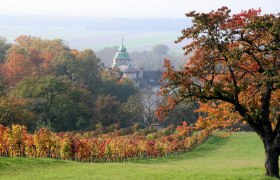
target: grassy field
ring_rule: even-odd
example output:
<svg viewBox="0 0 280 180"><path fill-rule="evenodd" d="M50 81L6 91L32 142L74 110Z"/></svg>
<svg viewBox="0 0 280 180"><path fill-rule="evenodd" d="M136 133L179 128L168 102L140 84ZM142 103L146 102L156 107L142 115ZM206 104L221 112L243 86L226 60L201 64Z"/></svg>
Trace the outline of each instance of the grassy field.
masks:
<svg viewBox="0 0 280 180"><path fill-rule="evenodd" d="M208 141L191 152L185 154L167 158L120 163L81 163L77 162L47 159L13 158L0 158L0 179L216 179L268 179L264 177L264 154L262 145L258 137L253 133L238 132L226 138L222 138L215 136L211 137Z"/></svg>

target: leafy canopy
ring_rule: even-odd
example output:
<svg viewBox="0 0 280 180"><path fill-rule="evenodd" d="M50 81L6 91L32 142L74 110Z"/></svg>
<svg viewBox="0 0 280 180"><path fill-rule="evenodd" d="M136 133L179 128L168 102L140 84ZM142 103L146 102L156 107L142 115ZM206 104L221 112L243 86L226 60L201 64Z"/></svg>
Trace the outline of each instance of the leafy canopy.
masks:
<svg viewBox="0 0 280 180"><path fill-rule="evenodd" d="M219 101L223 103L228 103L232 105L228 112L233 112L237 111L242 118L263 138L266 133L272 133L274 139L279 131L280 111L279 97L280 91L280 78L279 74L280 68L280 20L279 16L268 14L264 15L260 15L260 10L252 10L244 11L238 14L230 15L230 9L223 7L215 11L208 13L198 13L194 11L186 14L187 17L193 18L193 26L182 30L182 36L175 42L181 42L185 39L192 39L192 42L184 46L185 54L192 54L191 58L182 70L175 70L167 59L165 62L166 71L164 77L166 83L161 90L161 94L169 96L168 102L159 108L157 112L158 116L163 117L181 101L190 98L203 101Z"/></svg>
<svg viewBox="0 0 280 180"><path fill-rule="evenodd" d="M201 106L212 118L199 119L198 125L204 128L211 126L211 128L222 127L232 124L231 120L235 121L239 119L244 120L260 137L264 145L266 156L265 169L266 167L266 175L279 178L279 166L278 161L280 153L280 41L280 16L270 14L260 15L260 10L251 9L238 14L230 15L230 10L226 7L222 7L216 11L212 11L208 13L196 13L195 11L185 14L189 17L193 18L193 26L182 30L182 36L175 42L181 42L185 39L192 39L192 42L188 44L183 48L186 54L192 55L189 61L182 70L176 71L172 66L170 61L165 61L166 70L164 77L166 84L161 88L161 93L168 96L168 103L158 109L157 114L161 117L176 106L179 102L189 98L206 102L215 106L206 108Z"/></svg>

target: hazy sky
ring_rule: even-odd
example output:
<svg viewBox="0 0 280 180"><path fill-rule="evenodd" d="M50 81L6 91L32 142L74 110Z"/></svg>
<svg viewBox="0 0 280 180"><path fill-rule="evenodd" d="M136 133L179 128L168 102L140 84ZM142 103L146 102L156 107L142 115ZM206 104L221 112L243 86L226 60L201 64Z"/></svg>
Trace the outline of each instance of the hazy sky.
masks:
<svg viewBox="0 0 280 180"><path fill-rule="evenodd" d="M242 10L253 8L261 8L266 13L276 13L280 12L280 0L0 0L0 15L52 15L75 16L84 16L107 17L145 18L183 18L185 13L192 10L202 11L207 12L222 6L227 6L232 9L233 12L239 12Z"/></svg>

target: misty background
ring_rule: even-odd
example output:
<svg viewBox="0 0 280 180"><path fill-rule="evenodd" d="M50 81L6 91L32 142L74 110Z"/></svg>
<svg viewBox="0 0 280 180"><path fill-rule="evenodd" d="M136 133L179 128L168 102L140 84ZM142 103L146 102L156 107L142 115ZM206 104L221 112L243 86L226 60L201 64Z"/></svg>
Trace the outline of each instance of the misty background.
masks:
<svg viewBox="0 0 280 180"><path fill-rule="evenodd" d="M21 35L28 35L38 37L45 39L62 39L66 45L72 48L80 50L87 49L91 49L95 51L102 61L107 67L111 66L113 57L117 51L118 46L120 46L122 38L124 39L124 44L130 54L133 61L133 65L138 68L142 67L148 70L155 69L162 69L163 61L165 59L172 59L176 67L180 67L184 62L182 47L185 44L175 44L174 42L181 34L181 30L191 25L191 20L184 18L164 18L160 19L132 18L111 18L89 17L52 16L45 16L25 15L21 16L17 15L2 15L0 18L1 23L0 28L0 35L8 40L6 41L13 43L14 40Z"/></svg>

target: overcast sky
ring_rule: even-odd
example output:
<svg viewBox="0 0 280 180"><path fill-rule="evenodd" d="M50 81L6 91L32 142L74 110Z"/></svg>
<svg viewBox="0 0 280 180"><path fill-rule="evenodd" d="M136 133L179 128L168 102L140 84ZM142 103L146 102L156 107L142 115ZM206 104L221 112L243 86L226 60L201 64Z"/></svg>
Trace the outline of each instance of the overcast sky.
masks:
<svg viewBox="0 0 280 180"><path fill-rule="evenodd" d="M185 13L192 10L207 12L211 10L214 10L222 6L227 6L232 9L233 12L239 12L242 10L253 8L261 8L264 13L276 13L280 12L280 0L0 0L0 15L52 15L75 16L113 17L138 18L183 18Z"/></svg>

